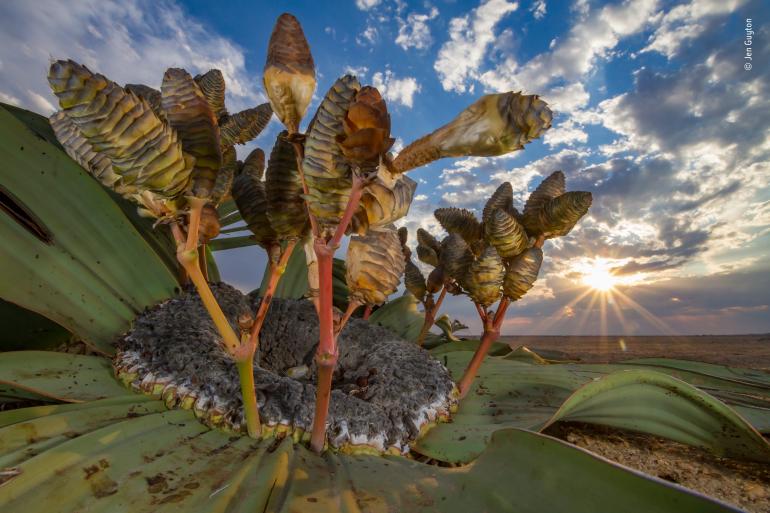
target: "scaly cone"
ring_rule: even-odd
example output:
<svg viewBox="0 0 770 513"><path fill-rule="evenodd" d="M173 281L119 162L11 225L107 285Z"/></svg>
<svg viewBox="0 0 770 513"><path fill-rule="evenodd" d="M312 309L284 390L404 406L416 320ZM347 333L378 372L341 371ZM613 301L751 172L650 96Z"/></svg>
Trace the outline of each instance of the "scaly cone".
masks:
<svg viewBox="0 0 770 513"><path fill-rule="evenodd" d="M350 293L350 301L360 304L376 306L384 303L389 295L394 293L397 289L405 267L405 262L398 236L395 230L391 228L387 228L380 230L371 230L366 236L352 236L349 243L346 261L346 279Z"/></svg>
<svg viewBox="0 0 770 513"><path fill-rule="evenodd" d="M268 45L267 60L264 71L264 86L274 112L291 134L298 133L300 123L308 107L316 87L316 81L314 64L310 49L299 21L292 14L284 13L277 19Z"/></svg>
<svg viewBox="0 0 770 513"><path fill-rule="evenodd" d="M195 157L195 165L192 172L192 195L198 198L207 199L211 196L222 162L219 128L216 118L208 102L192 77L186 70L178 68L169 68L164 74L161 90L161 103L169 123L178 133L185 152Z"/></svg>
<svg viewBox="0 0 770 513"><path fill-rule="evenodd" d="M365 86L359 90L343 121L344 134L338 135L336 139L340 146L344 155L349 161L361 166L368 164L375 165L379 164L380 157L388 151L395 141L390 135L391 122L387 107L378 90L370 86Z"/></svg>
<svg viewBox="0 0 770 513"><path fill-rule="evenodd" d="M464 283L473 302L485 309L500 299L502 292L503 279L505 271L502 260L493 246L488 246L478 258L474 260L468 268Z"/></svg>
<svg viewBox="0 0 770 513"><path fill-rule="evenodd" d="M137 191L150 191L164 198L173 198L184 192L189 186L195 158L184 153L176 132L162 121L153 111L148 103L99 74L94 74L84 66L71 61L58 60L51 65L48 77L49 84L57 97L63 112L78 128L83 137L91 144L93 151L103 154L112 161L112 171L121 178L115 182L115 187L135 187Z"/></svg>
<svg viewBox="0 0 770 513"><path fill-rule="evenodd" d="M358 81L355 77L348 75L340 78L334 83L323 99L308 131L302 168L308 191L306 199L310 214L315 217L319 231L316 235L325 238L332 236L336 230L350 197L351 187L351 168L336 140L336 136L344 134L343 120L360 87Z"/></svg>
<svg viewBox="0 0 770 513"><path fill-rule="evenodd" d="M539 137L551 126L552 114L546 103L534 95L523 95L519 93L510 92L485 95L458 115L454 120L426 136L415 141L402 150L392 164L396 172L404 172L427 164L440 158L474 156L497 156L523 149L524 145Z"/></svg>
<svg viewBox="0 0 770 513"><path fill-rule="evenodd" d="M196 75L194 79L217 118L218 119L227 114L225 103L226 84L222 72L217 69L212 69L204 74Z"/></svg>
<svg viewBox="0 0 770 513"><path fill-rule="evenodd" d="M393 175L385 165L380 165L374 178L363 190L359 209L351 220L351 229L353 233L365 234L368 229L386 226L407 215L412 202L417 185L416 181L405 175Z"/></svg>

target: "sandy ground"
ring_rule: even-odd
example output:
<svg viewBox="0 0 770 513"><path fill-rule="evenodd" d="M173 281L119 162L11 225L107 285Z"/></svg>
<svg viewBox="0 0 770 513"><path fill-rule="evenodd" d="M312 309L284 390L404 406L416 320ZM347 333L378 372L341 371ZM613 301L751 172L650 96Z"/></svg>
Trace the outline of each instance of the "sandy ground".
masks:
<svg viewBox="0 0 770 513"><path fill-rule="evenodd" d="M751 513L770 513L770 465L716 457L706 451L654 436L587 424L567 423L554 425L547 432L570 443L642 472L670 481L733 505ZM648 337L633 336L583 337L525 336L501 337L501 341L509 343L513 347L524 345L534 350L545 350L559 352L560 356L588 363L606 363L635 358L660 357L691 360L770 371L770 334L761 335Z"/></svg>
<svg viewBox="0 0 770 513"><path fill-rule="evenodd" d="M578 423L564 423L551 426L546 433L629 467L677 484L730 504L751 513L770 513L770 465L717 457L706 451L661 438L617 429Z"/></svg>
<svg viewBox="0 0 770 513"><path fill-rule="evenodd" d="M635 358L658 357L693 360L739 367L761 369L770 371L770 334L759 335L699 336L555 336L501 336L500 341L509 343L513 347L524 345L534 350L541 349L564 352L566 357L588 363L606 363Z"/></svg>

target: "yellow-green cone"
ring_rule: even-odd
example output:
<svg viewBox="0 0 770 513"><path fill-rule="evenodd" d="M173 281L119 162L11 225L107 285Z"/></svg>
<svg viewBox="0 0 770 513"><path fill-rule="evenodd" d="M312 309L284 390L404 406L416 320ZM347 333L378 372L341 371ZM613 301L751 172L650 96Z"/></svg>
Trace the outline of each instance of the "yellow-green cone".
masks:
<svg viewBox="0 0 770 513"><path fill-rule="evenodd" d="M503 291L504 295L514 301L518 300L532 288L537 278L543 259L543 251L539 248L534 247L528 249L522 253L511 262L505 274L503 285Z"/></svg>

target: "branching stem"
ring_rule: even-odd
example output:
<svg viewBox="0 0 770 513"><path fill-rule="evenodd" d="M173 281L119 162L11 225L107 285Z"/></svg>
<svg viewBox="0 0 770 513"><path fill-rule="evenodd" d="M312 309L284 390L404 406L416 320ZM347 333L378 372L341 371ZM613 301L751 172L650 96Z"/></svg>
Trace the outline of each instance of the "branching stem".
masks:
<svg viewBox="0 0 770 513"><path fill-rule="evenodd" d="M462 378L458 383L461 398L465 397L469 390L483 361L487 354L491 346L500 337L500 328L504 319L506 310L510 304L509 298L503 297L498 306L498 310L493 316L491 311L487 313L479 304L475 304L482 320L484 329L482 337L479 345L467 367Z"/></svg>
<svg viewBox="0 0 770 513"><path fill-rule="evenodd" d="M350 300L346 310L335 330L335 336L339 335L349 320L352 315L355 311L362 304L359 302L354 300ZM367 305L367 309L370 309L369 305Z"/></svg>
<svg viewBox="0 0 770 513"><path fill-rule="evenodd" d="M297 243L297 239L288 242L282 253L279 262L277 264L269 263L269 272L270 274L264 296L256 313L255 321L251 329L251 333L249 343L256 349L259 343L259 335L275 292L278 282L284 273L289 259Z"/></svg>
<svg viewBox="0 0 770 513"><path fill-rule="evenodd" d="M201 270L199 260L198 243L198 232L200 224L200 217L204 201L193 197L190 201L191 208L186 241L178 246L177 259L186 271L197 290L203 304L210 316L222 338L222 342L225 349L231 356L238 367L244 406L244 414L249 435L257 438L261 432L254 385L253 370L254 346L241 341L231 326L211 290L208 283ZM171 228L176 238L180 241L181 228L177 226Z"/></svg>
<svg viewBox="0 0 770 513"><path fill-rule="evenodd" d="M332 279L333 257L352 217L358 207L365 181L353 172L352 183L352 188L346 208L334 234L328 241L316 235L313 246L316 256L318 265L319 287L318 309L319 317L319 343L316 356L316 361L318 369L318 378L314 419L310 444L311 450L320 453L324 448L326 436L326 422L330 397L333 372L338 358L338 353L334 328L333 309L333 283Z"/></svg>
<svg viewBox="0 0 770 513"><path fill-rule="evenodd" d="M428 301L425 302L425 319L421 331L417 340L417 344L422 347L425 339L430 329L435 322L435 318L446 295L447 290L445 286L442 288L437 301L433 302L431 295Z"/></svg>

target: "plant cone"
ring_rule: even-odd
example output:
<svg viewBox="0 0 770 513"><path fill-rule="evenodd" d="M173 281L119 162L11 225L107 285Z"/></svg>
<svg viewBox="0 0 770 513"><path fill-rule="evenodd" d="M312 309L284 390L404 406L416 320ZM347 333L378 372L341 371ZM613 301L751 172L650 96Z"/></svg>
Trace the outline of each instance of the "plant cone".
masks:
<svg viewBox="0 0 770 513"><path fill-rule="evenodd" d="M309 46L299 21L292 15L283 13L276 22L269 43L263 81L272 109L291 134L298 132L300 122L306 111L316 87L315 68Z"/></svg>
<svg viewBox="0 0 770 513"><path fill-rule="evenodd" d="M412 143L402 150L394 161L392 166L399 172L404 172L427 164L440 158L474 156L497 156L523 149L524 145L539 137L551 126L552 114L546 103L534 95L523 95L519 93L510 92L485 95L463 111L452 121L428 135Z"/></svg>

